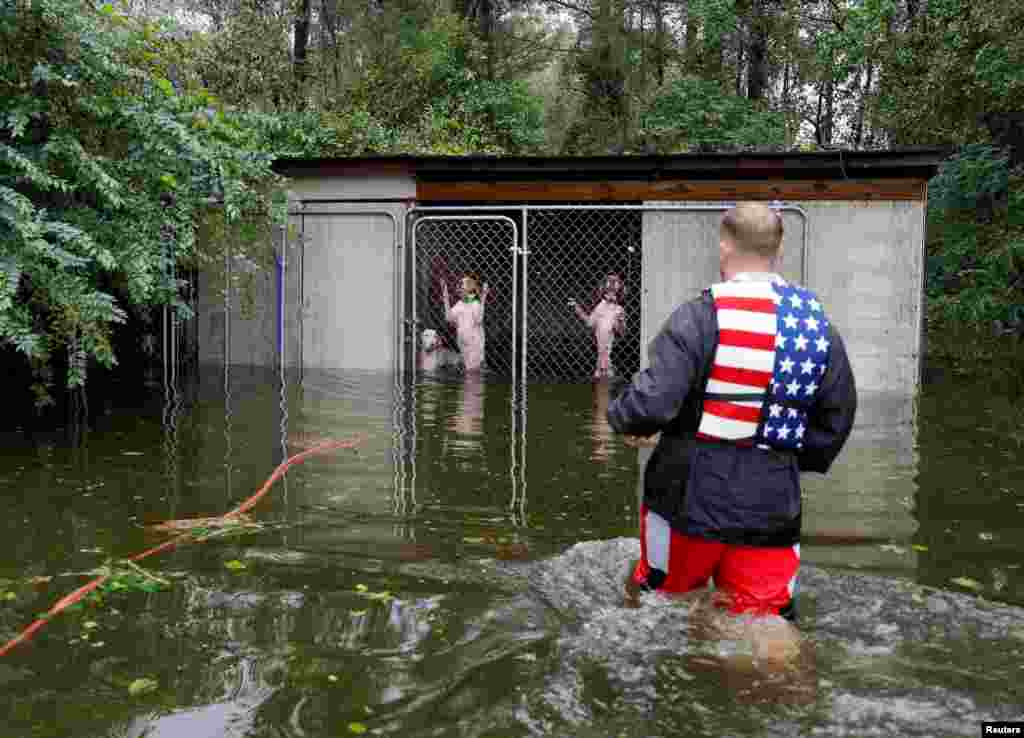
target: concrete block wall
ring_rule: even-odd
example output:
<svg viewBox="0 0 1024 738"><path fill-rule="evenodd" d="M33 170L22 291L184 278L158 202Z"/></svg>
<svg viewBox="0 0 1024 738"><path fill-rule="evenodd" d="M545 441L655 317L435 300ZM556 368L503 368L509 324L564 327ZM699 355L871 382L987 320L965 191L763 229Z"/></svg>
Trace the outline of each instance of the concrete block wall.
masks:
<svg viewBox="0 0 1024 738"><path fill-rule="evenodd" d="M719 258L720 222L724 211L648 211L643 214L642 274L643 296L641 324L642 365L647 366L646 346L678 305L699 295L703 289L720 279ZM804 279L803 220L799 213L784 210L783 277L800 282ZM678 208L680 203L649 202L644 205Z"/></svg>
<svg viewBox="0 0 1024 738"><path fill-rule="evenodd" d="M916 389L919 378L924 225L924 202L815 201L798 203L809 216L808 241L804 249L802 223L797 213L784 213L783 277L798 281L818 292L845 341L860 389L870 391L911 393ZM698 295L703 288L719 279L718 245L721 212L650 212L644 214L642 360L646 367L646 346L678 304Z"/></svg>
<svg viewBox="0 0 1024 738"><path fill-rule="evenodd" d="M870 391L915 391L919 383L921 342L924 262L925 206L923 202L816 202L804 204L811 218L811 240L808 250L807 285L820 293L830 315L844 337L859 388Z"/></svg>
<svg viewBox="0 0 1024 738"><path fill-rule="evenodd" d="M277 274L275 266L258 266L240 261L229 254L230 284L225 279L224 266L220 263L218 271L200 271L199 276L197 313L200 363L223 364L226 353L232 364L244 366L275 367L278 363L277 332L278 328L277 311L278 301ZM285 293L297 294L298 275L291 274ZM225 290L228 294L227 313L225 309Z"/></svg>
<svg viewBox="0 0 1024 738"><path fill-rule="evenodd" d="M397 351L398 311L402 310L401 251L404 206L394 200L415 198L415 181L409 176L364 177L316 176L293 178L289 183L291 239L287 239L284 306L285 367L392 369ZM231 268L236 276L245 268L252 272L245 288L240 287L237 279L229 289L229 313L225 313L223 269L200 273L198 314L199 358L201 363L223 364L226 356L233 365L278 367L278 287L275 267L255 269L231 258ZM359 211L376 211L376 215L359 216ZM372 202L368 198L380 198L388 202ZM367 202L338 202L356 199Z"/></svg>

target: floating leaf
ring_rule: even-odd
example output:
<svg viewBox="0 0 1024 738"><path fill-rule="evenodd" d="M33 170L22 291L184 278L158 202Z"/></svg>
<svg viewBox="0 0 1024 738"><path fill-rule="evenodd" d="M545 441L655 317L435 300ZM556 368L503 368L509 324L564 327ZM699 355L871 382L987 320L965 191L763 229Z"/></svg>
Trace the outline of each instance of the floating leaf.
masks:
<svg viewBox="0 0 1024 738"><path fill-rule="evenodd" d="M239 560L236 559L225 562L224 567L232 571L238 571L243 570L247 568L246 564Z"/></svg>
<svg viewBox="0 0 1024 738"><path fill-rule="evenodd" d="M361 616L366 615L368 611L366 610L350 610L350 614L354 616Z"/></svg>
<svg viewBox="0 0 1024 738"><path fill-rule="evenodd" d="M950 580L953 583L966 588L977 590L983 589L983 585L974 579L967 577L957 577Z"/></svg>
<svg viewBox="0 0 1024 738"><path fill-rule="evenodd" d="M98 623L94 621L87 621L82 624L83 628L91 630L99 627Z"/></svg>
<svg viewBox="0 0 1024 738"><path fill-rule="evenodd" d="M360 583L355 585L355 590L359 592L367 592L369 588L365 585Z"/></svg>
<svg viewBox="0 0 1024 738"><path fill-rule="evenodd" d="M388 600L392 598L391 593L385 590L381 592L375 593L370 593L365 596L368 598L374 600Z"/></svg>
<svg viewBox="0 0 1024 738"><path fill-rule="evenodd" d="M17 595L13 592L8 591L4 592L0 596L4 601L13 601L17 599Z"/></svg>
<svg viewBox="0 0 1024 738"><path fill-rule="evenodd" d="M128 689L130 696L140 696L155 691L158 687L158 683L156 680L148 678L140 678L135 680L129 685Z"/></svg>
<svg viewBox="0 0 1024 738"><path fill-rule="evenodd" d="M364 723L356 722L352 722L348 724L348 729L351 733L359 735L367 732L367 728Z"/></svg>
<svg viewBox="0 0 1024 738"><path fill-rule="evenodd" d="M338 677L333 674L331 674L327 677L330 682L336 682L338 681Z"/></svg>
<svg viewBox="0 0 1024 738"><path fill-rule="evenodd" d="M929 550L928 546L920 544L913 544L912 547L913 550L921 552L925 552Z"/></svg>
<svg viewBox="0 0 1024 738"><path fill-rule="evenodd" d="M463 537L463 542L473 544L477 544L484 543L485 539L478 537Z"/></svg>

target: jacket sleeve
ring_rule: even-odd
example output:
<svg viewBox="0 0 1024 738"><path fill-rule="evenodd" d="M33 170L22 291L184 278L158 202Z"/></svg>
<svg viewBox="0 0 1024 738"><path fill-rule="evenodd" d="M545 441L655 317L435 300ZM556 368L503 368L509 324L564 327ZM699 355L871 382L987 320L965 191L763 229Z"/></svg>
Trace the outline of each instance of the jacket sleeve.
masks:
<svg viewBox="0 0 1024 738"><path fill-rule="evenodd" d="M665 429L678 415L688 394L696 388L695 384L700 381L705 361L705 334L708 329L706 317L702 316L701 303L700 299L683 304L677 308L665 323L648 347L649 367L637 373L632 382L610 403L607 415L608 423L617 432L641 436L649 436Z"/></svg>
<svg viewBox="0 0 1024 738"><path fill-rule="evenodd" d="M799 470L826 473L846 442L853 428L857 405L857 396L854 378L842 338L833 325L829 326L829 365L822 382L821 389L815 402L808 415L808 428L804 438L804 447L798 454Z"/></svg>

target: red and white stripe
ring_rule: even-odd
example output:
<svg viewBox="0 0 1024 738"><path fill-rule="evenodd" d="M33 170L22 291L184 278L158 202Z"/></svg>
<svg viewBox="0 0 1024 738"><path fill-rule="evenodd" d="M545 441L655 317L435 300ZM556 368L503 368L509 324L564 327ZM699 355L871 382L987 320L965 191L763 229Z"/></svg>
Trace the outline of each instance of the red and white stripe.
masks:
<svg viewBox="0 0 1024 738"><path fill-rule="evenodd" d="M771 282L727 282L712 286L711 291L715 302L719 331L719 339L706 392L714 394L764 393L772 379L775 359L775 338L777 330L776 295ZM697 437L712 440L733 440L750 439L755 435L764 400L741 401L705 400Z"/></svg>

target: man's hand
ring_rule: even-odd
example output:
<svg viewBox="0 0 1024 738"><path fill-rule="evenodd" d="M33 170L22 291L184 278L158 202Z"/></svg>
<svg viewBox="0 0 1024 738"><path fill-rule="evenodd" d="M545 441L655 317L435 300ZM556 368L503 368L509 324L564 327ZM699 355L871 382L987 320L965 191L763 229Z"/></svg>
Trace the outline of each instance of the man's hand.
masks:
<svg viewBox="0 0 1024 738"><path fill-rule="evenodd" d="M648 447L655 447L660 439L660 432L651 436L647 437L625 434L623 434L624 443L629 446L637 448Z"/></svg>

